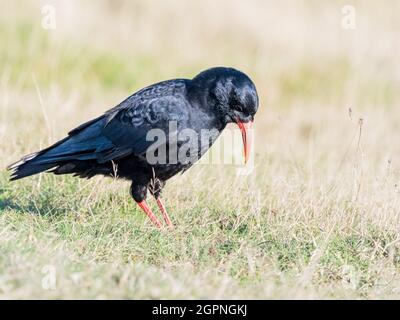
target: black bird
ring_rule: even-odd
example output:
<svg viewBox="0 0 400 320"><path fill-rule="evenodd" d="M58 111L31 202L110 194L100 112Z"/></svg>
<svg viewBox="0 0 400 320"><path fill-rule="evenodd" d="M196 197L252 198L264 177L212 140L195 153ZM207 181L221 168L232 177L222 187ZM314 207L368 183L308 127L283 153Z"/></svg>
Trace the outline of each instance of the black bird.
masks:
<svg viewBox="0 0 400 320"><path fill-rule="evenodd" d="M163 226L145 202L148 189L155 198L168 226L173 226L160 196L166 181L178 173L186 170L208 150L228 123L237 123L242 133L245 161L249 155L251 142L249 133L259 102L255 85L247 75L233 68L217 67L203 71L192 79L173 79L154 84L135 93L122 102L99 117L85 123L69 132L68 136L45 149L23 157L20 161L10 165L7 169L13 171L10 180L16 180L45 171L57 174L70 174L84 178L90 178L96 175L115 176L132 181L130 192L132 197L158 227ZM206 144L201 138L203 130L207 130ZM165 133L165 140L161 137Z"/></svg>

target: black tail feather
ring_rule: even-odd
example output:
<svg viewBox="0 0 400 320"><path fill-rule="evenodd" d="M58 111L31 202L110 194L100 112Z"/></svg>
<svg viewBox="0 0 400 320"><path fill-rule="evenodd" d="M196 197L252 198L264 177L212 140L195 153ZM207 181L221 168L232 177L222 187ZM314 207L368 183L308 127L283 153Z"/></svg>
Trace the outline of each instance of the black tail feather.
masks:
<svg viewBox="0 0 400 320"><path fill-rule="evenodd" d="M10 169L12 170L10 181L14 181L20 179L36 174L46 171L54 167L54 164L47 164L31 165L28 163L24 163L14 169Z"/></svg>
<svg viewBox="0 0 400 320"><path fill-rule="evenodd" d="M105 163L113 159L109 154L116 156L126 155L126 151L115 148L111 141L102 135L103 121L103 117L99 117L82 125L70 132L68 136L49 147L36 153L31 154L24 157L19 161L6 168L11 171L11 176L10 180L17 180L23 178L42 172L52 172L56 174L66 174L73 173L86 177L90 177L98 173L109 171L109 164Z"/></svg>

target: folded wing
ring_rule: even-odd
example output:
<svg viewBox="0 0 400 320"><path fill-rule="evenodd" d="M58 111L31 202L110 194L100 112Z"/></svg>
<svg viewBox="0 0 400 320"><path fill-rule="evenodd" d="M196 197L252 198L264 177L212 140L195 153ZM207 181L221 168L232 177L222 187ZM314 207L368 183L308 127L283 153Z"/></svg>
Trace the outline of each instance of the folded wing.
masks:
<svg viewBox="0 0 400 320"><path fill-rule="evenodd" d="M171 80L148 87L131 96L120 104L99 117L83 124L70 132L68 136L48 148L26 156L7 168L12 171L11 180L17 180L41 172L50 170L55 173L61 174L68 173L75 173L82 176L89 176L89 174L80 174L82 170L88 171L90 166L96 166L100 168L104 164L132 155L142 155L153 142L147 141L146 136L149 130L157 128L167 130L169 121L174 120L181 124L187 120L188 106L185 99L181 99L185 89L185 80Z"/></svg>

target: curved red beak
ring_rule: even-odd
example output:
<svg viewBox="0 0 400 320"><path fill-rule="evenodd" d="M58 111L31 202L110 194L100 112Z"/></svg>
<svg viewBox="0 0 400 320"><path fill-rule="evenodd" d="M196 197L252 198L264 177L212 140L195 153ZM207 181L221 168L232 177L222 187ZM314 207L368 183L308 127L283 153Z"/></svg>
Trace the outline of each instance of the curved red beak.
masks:
<svg viewBox="0 0 400 320"><path fill-rule="evenodd" d="M243 141L244 149L244 159L246 164L250 156L251 149L253 137L252 134L253 134L252 130L253 122L251 121L245 123L238 120L236 122L239 127L241 131Z"/></svg>

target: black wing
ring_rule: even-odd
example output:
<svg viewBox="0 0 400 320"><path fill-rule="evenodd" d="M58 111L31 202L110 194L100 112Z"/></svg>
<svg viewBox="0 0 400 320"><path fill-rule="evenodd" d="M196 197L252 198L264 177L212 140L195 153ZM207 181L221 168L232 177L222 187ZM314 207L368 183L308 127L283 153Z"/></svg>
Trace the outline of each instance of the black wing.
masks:
<svg viewBox="0 0 400 320"><path fill-rule="evenodd" d="M100 164L125 157L129 155L142 155L153 142L147 141L146 136L149 130L158 128L167 131L170 121L176 121L179 127L184 127L188 121L190 105L186 97L186 84L188 80L179 79L161 82L148 87L134 94L115 107L99 117L83 124L71 131L67 137L48 148L25 157L7 168L12 171L12 180L18 179L50 169L56 170L70 162L77 161L95 160Z"/></svg>
<svg viewBox="0 0 400 320"><path fill-rule="evenodd" d="M169 125L171 121L176 121L178 127L185 127L189 117L189 112L190 106L186 96L186 80L173 80L171 81L166 81L144 89L137 94L128 98L115 108L107 112L106 123L102 130L102 135L114 144L116 150L110 150L101 161L111 161L116 154L129 152L135 155L142 155L153 142L146 139L147 133L153 129L161 129L168 134Z"/></svg>

